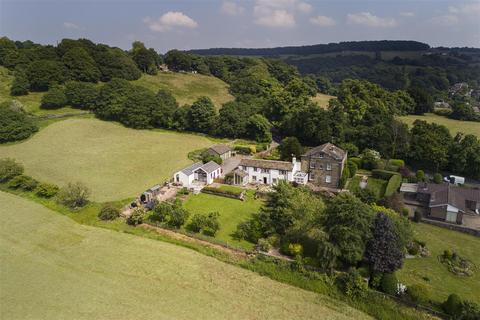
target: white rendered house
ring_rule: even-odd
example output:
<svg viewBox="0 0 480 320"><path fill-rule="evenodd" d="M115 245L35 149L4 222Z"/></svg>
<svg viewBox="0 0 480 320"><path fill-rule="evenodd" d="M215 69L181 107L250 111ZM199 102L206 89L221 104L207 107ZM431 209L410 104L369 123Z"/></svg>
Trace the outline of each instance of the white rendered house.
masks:
<svg viewBox="0 0 480 320"><path fill-rule="evenodd" d="M191 187L196 183L208 185L212 183L215 179L220 177L222 173L222 170L220 165L213 161L204 164L200 162L195 163L187 167L182 170L175 173L173 178L174 182L183 186L187 187Z"/></svg>

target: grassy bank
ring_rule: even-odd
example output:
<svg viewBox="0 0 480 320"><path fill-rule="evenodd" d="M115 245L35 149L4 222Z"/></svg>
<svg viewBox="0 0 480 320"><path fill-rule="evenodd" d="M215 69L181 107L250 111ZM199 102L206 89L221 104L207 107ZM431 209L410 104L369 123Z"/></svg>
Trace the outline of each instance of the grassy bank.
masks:
<svg viewBox="0 0 480 320"><path fill-rule="evenodd" d="M452 135L454 135L458 132L462 132L466 134L473 134L480 138L480 122L464 121L450 119L446 117L428 113L424 115L411 115L399 117L400 120L406 123L411 127L416 119L426 121L430 123L435 123L446 126L449 130Z"/></svg>

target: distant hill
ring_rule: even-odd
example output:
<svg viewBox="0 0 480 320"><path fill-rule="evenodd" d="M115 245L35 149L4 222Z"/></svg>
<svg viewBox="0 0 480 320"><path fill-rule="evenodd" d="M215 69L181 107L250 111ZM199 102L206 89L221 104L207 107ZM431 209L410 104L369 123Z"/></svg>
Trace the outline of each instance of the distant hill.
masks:
<svg viewBox="0 0 480 320"><path fill-rule="evenodd" d="M229 55L252 56L269 56L292 55L307 55L331 53L345 51L361 51L365 52L378 51L423 51L431 49L429 45L421 42L405 40L397 40L393 41L387 40L381 40L379 41L354 41L335 43L300 46L293 46L269 48L220 48L202 49L190 50L189 52L201 55Z"/></svg>

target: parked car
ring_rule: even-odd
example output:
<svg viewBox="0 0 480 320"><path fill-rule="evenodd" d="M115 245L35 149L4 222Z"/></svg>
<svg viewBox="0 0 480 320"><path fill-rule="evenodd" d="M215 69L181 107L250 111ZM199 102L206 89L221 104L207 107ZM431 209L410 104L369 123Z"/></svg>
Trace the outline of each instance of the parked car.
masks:
<svg viewBox="0 0 480 320"><path fill-rule="evenodd" d="M444 177L444 181L447 182L457 185L460 184L465 184L465 178L463 177L452 175Z"/></svg>

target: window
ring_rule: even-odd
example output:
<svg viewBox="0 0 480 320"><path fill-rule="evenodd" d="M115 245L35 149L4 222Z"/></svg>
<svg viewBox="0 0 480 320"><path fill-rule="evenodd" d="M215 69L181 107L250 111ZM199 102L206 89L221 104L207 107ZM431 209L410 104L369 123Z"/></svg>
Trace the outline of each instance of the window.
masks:
<svg viewBox="0 0 480 320"><path fill-rule="evenodd" d="M310 169L314 169L315 167L315 163L314 162L310 162Z"/></svg>
<svg viewBox="0 0 480 320"><path fill-rule="evenodd" d="M310 173L309 176L309 180L311 181L315 180L315 176L314 173Z"/></svg>
<svg viewBox="0 0 480 320"><path fill-rule="evenodd" d="M324 154L323 153L319 153L319 158L324 158Z"/></svg>
<svg viewBox="0 0 480 320"><path fill-rule="evenodd" d="M252 180L255 181L257 180L257 177L256 176L252 176Z"/></svg>
<svg viewBox="0 0 480 320"><path fill-rule="evenodd" d="M277 184L277 179L275 178L273 178L272 181L273 184Z"/></svg>
<svg viewBox="0 0 480 320"><path fill-rule="evenodd" d="M326 184L327 183L331 183L331 176L329 175L327 175L325 179Z"/></svg>
<svg viewBox="0 0 480 320"><path fill-rule="evenodd" d="M327 163L327 167L326 167L328 171L332 170L332 168L331 163Z"/></svg>
<svg viewBox="0 0 480 320"><path fill-rule="evenodd" d="M319 167L320 170L323 170L323 164L320 164Z"/></svg>
<svg viewBox="0 0 480 320"><path fill-rule="evenodd" d="M287 171L285 170L281 170L279 171L280 175L286 175L287 173Z"/></svg>
<svg viewBox="0 0 480 320"><path fill-rule="evenodd" d="M256 172L258 171L258 168L254 167L253 166L253 171Z"/></svg>
<svg viewBox="0 0 480 320"><path fill-rule="evenodd" d="M261 171L263 173L269 173L269 169L266 169L262 168Z"/></svg>

